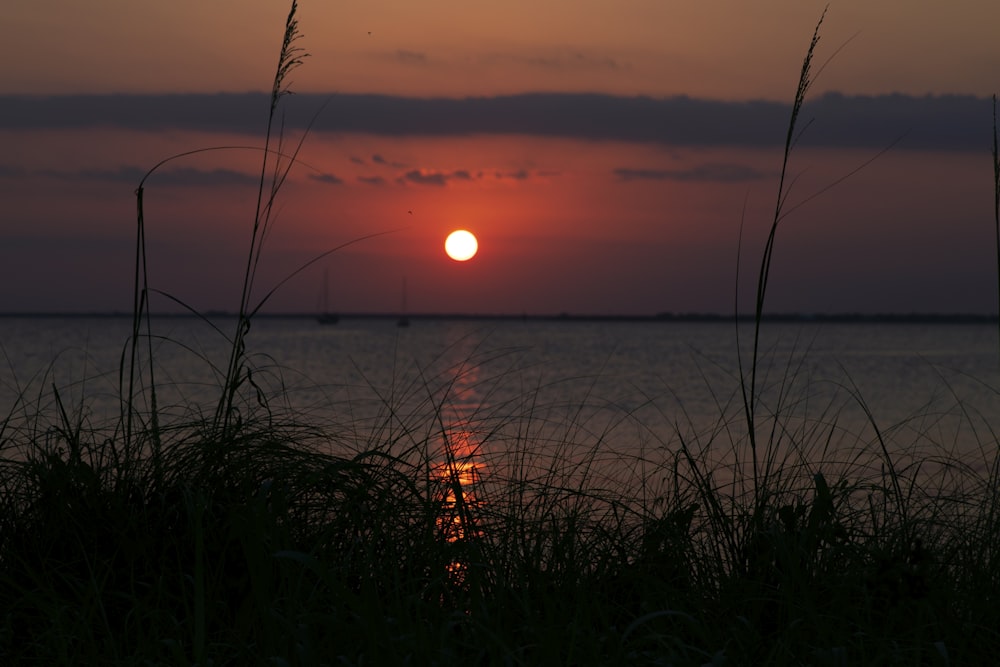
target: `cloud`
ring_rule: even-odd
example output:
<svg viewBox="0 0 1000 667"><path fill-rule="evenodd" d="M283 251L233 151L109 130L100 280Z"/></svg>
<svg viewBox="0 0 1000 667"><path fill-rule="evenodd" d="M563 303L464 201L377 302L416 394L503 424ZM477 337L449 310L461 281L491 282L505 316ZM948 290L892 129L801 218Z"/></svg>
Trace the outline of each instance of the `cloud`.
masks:
<svg viewBox="0 0 1000 667"><path fill-rule="evenodd" d="M336 185L343 183L343 180L332 174L324 173L320 174L309 174L308 178L317 182Z"/></svg>
<svg viewBox="0 0 1000 667"><path fill-rule="evenodd" d="M499 180L505 179L509 179L525 181L529 179L530 175L528 171L523 169L511 172L495 172L494 177Z"/></svg>
<svg viewBox="0 0 1000 667"><path fill-rule="evenodd" d="M157 171L149 178L153 182L168 185L202 185L206 186L223 185L247 185L258 186L260 181L259 175L241 172L228 169L219 169L205 170L190 168L176 168L161 172Z"/></svg>
<svg viewBox="0 0 1000 667"><path fill-rule="evenodd" d="M364 177L360 176L356 178L358 182L365 184L377 186L382 186L387 184L386 178L379 176Z"/></svg>
<svg viewBox="0 0 1000 667"><path fill-rule="evenodd" d="M0 165L0 178L22 178L28 175L28 173L24 168L8 165Z"/></svg>
<svg viewBox="0 0 1000 667"><path fill-rule="evenodd" d="M450 181L454 180L469 181L475 180L481 177L481 175L473 176L468 170L456 170L450 173L433 170L419 169L421 170L411 170L402 175L396 182L403 183L407 182L422 185L444 186Z"/></svg>
<svg viewBox="0 0 1000 667"><path fill-rule="evenodd" d="M395 161L390 161L385 158L380 154L373 154L371 158L372 162L376 164L392 167L396 169L403 169L407 168L407 165L403 163Z"/></svg>
<svg viewBox="0 0 1000 667"><path fill-rule="evenodd" d="M35 172L39 175L60 180L84 180L126 183L137 186L146 176L149 184L178 186L259 185L259 176L223 168L208 170L188 168L161 169L149 174L148 169L128 165L124 165L114 169L86 169L74 171L48 169Z"/></svg>
<svg viewBox="0 0 1000 667"><path fill-rule="evenodd" d="M418 65L422 65L427 63L428 59L425 53L399 49L395 51L393 55L393 59L400 63Z"/></svg>
<svg viewBox="0 0 1000 667"><path fill-rule="evenodd" d="M642 180L704 181L721 182L739 182L766 178L774 174L743 165L726 163L711 163L696 166L690 169L681 170L634 168L617 168L612 171L620 180L626 182Z"/></svg>
<svg viewBox="0 0 1000 667"><path fill-rule="evenodd" d="M621 63L612 57L604 55L595 55L578 51L563 49L551 49L543 54L490 53L476 58L479 64L489 67L500 65L511 65L548 70L559 73L570 73L582 71L604 70L613 72L630 69L632 65Z"/></svg>
<svg viewBox="0 0 1000 667"><path fill-rule="evenodd" d="M422 98L359 94L300 94L284 98L286 131L304 130L317 110L327 105L311 127L313 132L362 133L389 136L521 135L649 143L693 147L772 147L784 144L790 105L771 101L723 101L683 97L653 98L580 93L533 93L492 97ZM806 103L801 113L802 126L809 125L798 140L799 146L882 149L901 137L896 149L982 151L993 125L990 99L953 95L919 97L906 95L852 96L830 93ZM0 129L16 130L109 127L151 131L174 129L244 133L256 136L262 132L260 113L270 103L264 93L236 94L0 96Z"/></svg>
<svg viewBox="0 0 1000 667"><path fill-rule="evenodd" d="M427 185L442 186L446 185L448 178L444 173L431 171L417 170L411 170L403 175L400 180L405 182L409 182L421 185Z"/></svg>
<svg viewBox="0 0 1000 667"><path fill-rule="evenodd" d="M531 67L556 70L597 70L601 69L615 71L627 68L611 57L601 56L592 56L578 51L563 55L549 56L513 57L515 61L522 62Z"/></svg>

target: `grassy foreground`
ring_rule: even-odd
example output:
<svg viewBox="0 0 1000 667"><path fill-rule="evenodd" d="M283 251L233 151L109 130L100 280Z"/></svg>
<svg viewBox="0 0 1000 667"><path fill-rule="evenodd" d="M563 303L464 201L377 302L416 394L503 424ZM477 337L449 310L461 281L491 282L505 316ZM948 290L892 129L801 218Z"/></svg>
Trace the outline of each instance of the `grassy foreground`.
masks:
<svg viewBox="0 0 1000 667"><path fill-rule="evenodd" d="M869 455L845 460L823 449L836 424L806 430L793 425L795 394L764 403L757 350L770 258L785 196L782 187L760 274L753 354L741 376L743 430L727 428L727 414L710 435L692 439L678 431L672 455L649 464L639 485L597 483L590 472L600 453L568 424L563 442L538 443L530 397L501 419L474 421L459 435L446 422L450 387L427 379L424 415L389 413L371 428L334 429L286 414L258 383L246 355L253 275L275 195L292 161L271 148L269 131L246 285L228 367L220 370L219 403L185 417L165 418L142 343L150 340L140 186L135 328L121 366L122 418L110 427L90 427L83 409L66 409L55 389L48 404L14 406L0 427L0 664L175 665L529 665L990 664L1000 648L1000 468L994 431L969 414L983 466L945 457L921 458L894 451L875 428ZM272 117L288 70L301 62L293 2L272 95ZM468 439L501 443L506 455L480 475L472 465ZM800 80L786 147L786 164L817 38L814 34Z"/></svg>
<svg viewBox="0 0 1000 667"><path fill-rule="evenodd" d="M785 455L754 494L750 476L707 464L709 450L729 443L708 443L700 455L688 450L648 470L648 487L601 485L596 474L580 480L579 450L566 443L552 455L541 454L528 424L512 420L488 433L475 426L466 433L507 443L505 466L487 464L480 479L470 469L471 455L449 430L414 430L390 417L363 442L333 442L318 429L266 416L246 419L221 440L202 422L161 426L159 465L149 455L151 434L123 451L118 437L55 423L4 433L19 445L0 461L0 653L3 664L312 664L982 664L997 649L1000 628L996 468L978 474L946 461L956 482L930 491L919 484L919 461L894 472L871 461L847 468L853 475L824 477L823 464ZM775 442L795 444L795 433Z"/></svg>

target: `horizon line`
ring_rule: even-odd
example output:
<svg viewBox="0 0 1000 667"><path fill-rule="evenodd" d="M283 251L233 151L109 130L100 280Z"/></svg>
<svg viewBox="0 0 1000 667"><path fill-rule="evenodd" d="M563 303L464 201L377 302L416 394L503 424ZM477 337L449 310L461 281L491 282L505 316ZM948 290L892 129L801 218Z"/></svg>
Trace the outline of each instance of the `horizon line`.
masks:
<svg viewBox="0 0 1000 667"><path fill-rule="evenodd" d="M751 313L727 314L703 312L636 314L582 313L563 312L555 313L476 313L442 312L409 313L395 312L352 312L324 313L295 311L283 313L275 312L256 313L252 318L275 319L316 319L322 315L334 315L341 320L387 319L398 320L403 317L411 320L512 320L535 321L677 322L716 322L755 321L755 315ZM818 313L796 312L773 312L763 314L760 320L769 322L886 323L955 323L962 324L997 323L1000 319L997 314L913 312L901 313L871 313L849 312ZM0 312L0 318L132 318L133 312L111 310L107 311L20 311ZM155 318L236 318L238 313L221 310L210 310L202 313L180 312L150 313Z"/></svg>

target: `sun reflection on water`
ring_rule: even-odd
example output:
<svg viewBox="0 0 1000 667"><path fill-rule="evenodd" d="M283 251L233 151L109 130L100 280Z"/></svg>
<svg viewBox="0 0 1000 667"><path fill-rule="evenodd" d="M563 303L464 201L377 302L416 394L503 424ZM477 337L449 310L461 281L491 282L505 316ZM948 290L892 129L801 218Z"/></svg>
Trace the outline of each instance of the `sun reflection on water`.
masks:
<svg viewBox="0 0 1000 667"><path fill-rule="evenodd" d="M434 467L434 475L443 488L439 500L442 511L438 519L438 527L445 540L453 542L480 535L476 526L475 514L481 503L476 491L481 482L485 466L477 457L478 448L471 440L471 434L468 430L449 433L445 459Z"/></svg>
<svg viewBox="0 0 1000 667"><path fill-rule="evenodd" d="M453 545L465 545L484 536L482 525L479 518L484 506L480 493L486 468L482 450L483 444L482 435L476 425L485 400L478 389L481 378L481 369L475 358L474 351L464 350L461 342L454 350L462 361L448 369L444 393L439 402L440 438L440 449L431 464L431 478L437 489L435 501L437 509L436 526L440 540ZM469 569L468 559L458 553L444 567L450 584L458 589L466 589Z"/></svg>

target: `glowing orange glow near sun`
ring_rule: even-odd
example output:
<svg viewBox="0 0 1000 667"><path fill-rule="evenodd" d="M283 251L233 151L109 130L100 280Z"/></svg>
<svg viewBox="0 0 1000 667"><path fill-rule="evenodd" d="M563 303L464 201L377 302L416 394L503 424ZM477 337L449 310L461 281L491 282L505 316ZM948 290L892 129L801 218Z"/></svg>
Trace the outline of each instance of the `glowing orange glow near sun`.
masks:
<svg viewBox="0 0 1000 667"><path fill-rule="evenodd" d="M445 242L445 251L450 258L456 261L463 262L468 260L475 256L478 250L478 242L475 236L470 232L466 230L457 230L450 233Z"/></svg>

